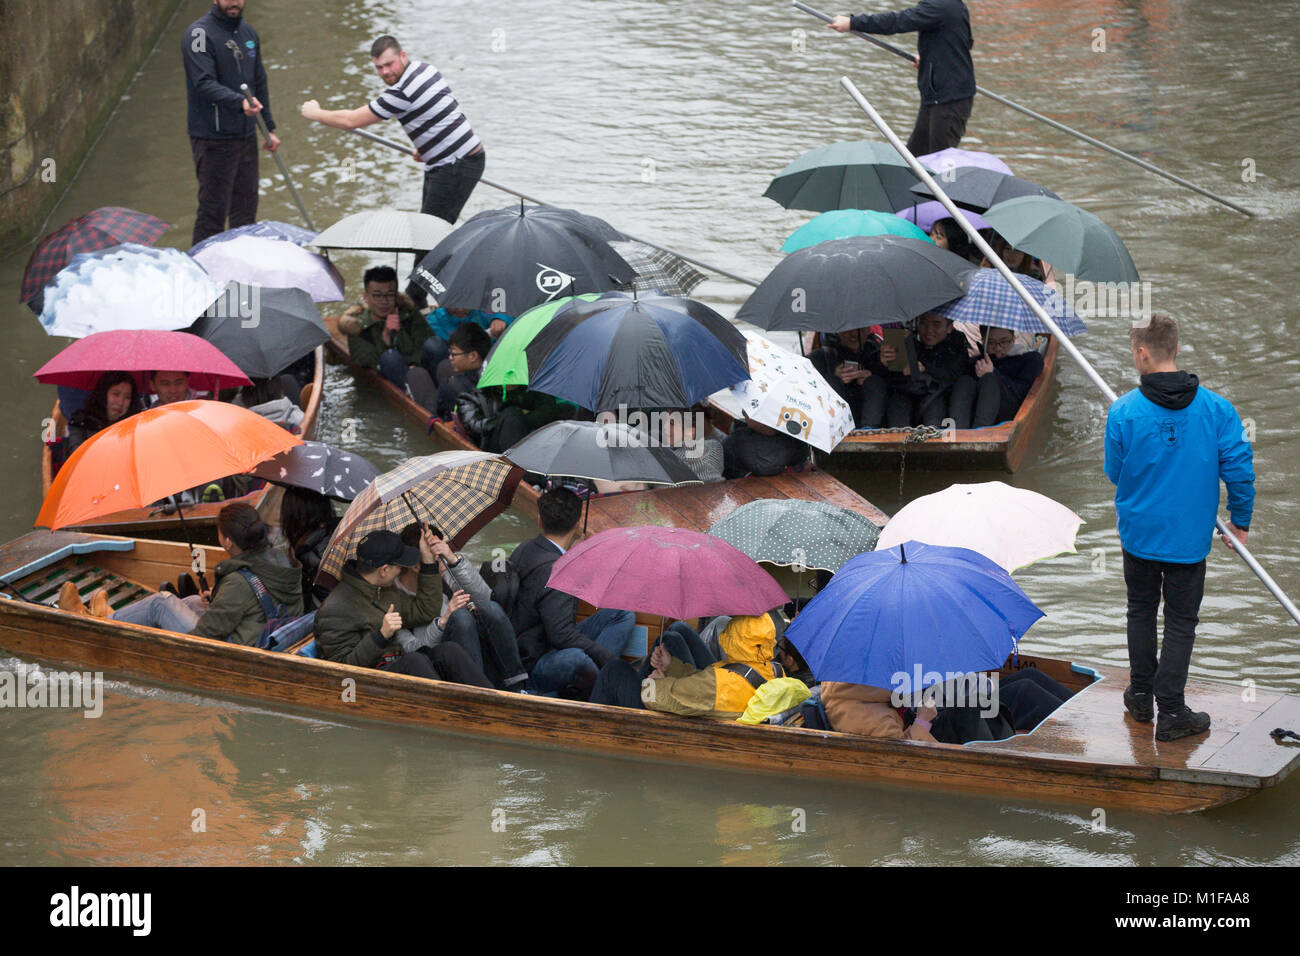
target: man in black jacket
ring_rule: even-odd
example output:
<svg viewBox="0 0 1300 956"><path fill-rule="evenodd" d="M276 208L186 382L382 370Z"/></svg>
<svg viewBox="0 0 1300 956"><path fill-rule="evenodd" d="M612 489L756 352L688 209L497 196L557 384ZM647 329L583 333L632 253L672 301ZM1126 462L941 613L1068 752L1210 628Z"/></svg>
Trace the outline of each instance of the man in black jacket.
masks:
<svg viewBox="0 0 1300 956"><path fill-rule="evenodd" d="M918 156L958 146L970 117L976 86L970 51L973 43L968 10L962 0L921 0L916 6L897 12L879 14L835 17L828 26L840 32L891 34L918 32L918 82L921 104L913 131L907 143L908 150Z"/></svg>
<svg viewBox="0 0 1300 956"><path fill-rule="evenodd" d="M519 591L510 616L515 627L523 663L530 673L529 691L537 694L587 700L600 668L619 657L635 626L635 615L627 611L603 609L579 623L576 619L577 598L547 586L553 564L580 539L581 500L566 488L549 490L540 497L538 506L541 534L517 547L509 560L520 576Z"/></svg>
<svg viewBox="0 0 1300 956"><path fill-rule="evenodd" d="M926 313L917 320L917 331L908 339L909 363L903 373L890 372L890 391L886 411L886 427L914 427L920 425L946 428L945 422L950 419L955 429L970 429L976 390L974 367L965 335L955 329L951 319L936 313Z"/></svg>
<svg viewBox="0 0 1300 956"><path fill-rule="evenodd" d="M242 18L244 0L215 0L210 11L189 26L182 40L188 107L188 129L199 186L198 207L192 238L193 245L225 229L245 225L256 221L258 198L258 155L256 114L261 113L269 131L276 129L269 107L269 95L259 36ZM281 143L272 131L266 148L274 152ZM251 102L239 90L241 83L250 86Z"/></svg>

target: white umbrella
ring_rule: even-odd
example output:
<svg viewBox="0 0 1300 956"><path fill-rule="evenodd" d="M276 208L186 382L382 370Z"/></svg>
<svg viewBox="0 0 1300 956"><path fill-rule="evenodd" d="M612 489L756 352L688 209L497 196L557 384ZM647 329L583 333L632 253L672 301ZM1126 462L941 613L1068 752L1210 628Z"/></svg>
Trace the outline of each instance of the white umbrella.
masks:
<svg viewBox="0 0 1300 956"><path fill-rule="evenodd" d="M224 242L209 245L190 254L212 277L223 284L231 281L264 287L301 289L309 294L314 302L335 302L344 300L344 282L338 271L325 257L308 251L291 242L252 235L242 235Z"/></svg>
<svg viewBox="0 0 1300 956"><path fill-rule="evenodd" d="M1068 508L1041 494L995 481L976 484L954 484L945 490L916 499L897 512L886 525L876 544L876 550L884 550L912 540L942 546L965 548L984 555L1009 572L1049 557L1066 552L1076 553L1074 539L1083 520Z"/></svg>
<svg viewBox="0 0 1300 956"><path fill-rule="evenodd" d="M320 233L310 245L323 249L347 249L423 253L435 247L450 232L450 224L432 215L394 210L374 210L349 215Z"/></svg>
<svg viewBox="0 0 1300 956"><path fill-rule="evenodd" d="M757 332L745 330L750 378L729 390L750 419L798 439L828 453L854 428L855 423L849 406L817 371L808 359L778 347Z"/></svg>

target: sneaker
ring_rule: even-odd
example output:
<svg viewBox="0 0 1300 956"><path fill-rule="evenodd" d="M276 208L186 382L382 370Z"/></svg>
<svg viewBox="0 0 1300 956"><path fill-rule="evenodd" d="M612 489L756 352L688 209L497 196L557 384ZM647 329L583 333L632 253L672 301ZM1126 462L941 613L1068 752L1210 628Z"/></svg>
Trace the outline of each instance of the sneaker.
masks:
<svg viewBox="0 0 1300 956"><path fill-rule="evenodd" d="M1128 712L1138 723L1150 723L1154 717L1154 706L1152 694L1148 692L1138 692L1131 685L1123 692L1123 701Z"/></svg>
<svg viewBox="0 0 1300 956"><path fill-rule="evenodd" d="M1211 717L1206 713L1193 711L1184 704L1182 707L1171 712L1162 711L1157 721L1155 737L1157 741L1170 741L1207 732L1211 725Z"/></svg>

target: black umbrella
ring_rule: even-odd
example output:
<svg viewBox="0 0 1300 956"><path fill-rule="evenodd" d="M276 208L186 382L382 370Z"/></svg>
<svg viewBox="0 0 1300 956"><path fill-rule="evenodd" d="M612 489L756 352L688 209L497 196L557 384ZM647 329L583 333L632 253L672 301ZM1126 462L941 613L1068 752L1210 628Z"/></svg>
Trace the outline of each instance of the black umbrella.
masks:
<svg viewBox="0 0 1300 956"><path fill-rule="evenodd" d="M953 179L942 183L941 187L957 206L979 212L983 212L996 203L1023 196L1044 196L1055 199L1061 198L1051 191L1027 180L993 170L979 167L958 167L953 170ZM923 200L938 199L923 183L918 183L909 190L918 197L918 203Z"/></svg>
<svg viewBox="0 0 1300 956"><path fill-rule="evenodd" d="M976 268L968 261L929 242L905 237L882 235L831 240L792 253L772 270L737 313L737 318L767 330L803 330L839 332L876 324L906 322L941 304L964 295Z"/></svg>
<svg viewBox="0 0 1300 956"><path fill-rule="evenodd" d="M521 205L478 213L446 237L421 260L411 278L446 308L485 309L517 316L533 307L562 296L613 290L635 279L637 271L608 243L626 238L602 220L572 210L537 206L528 207Z"/></svg>
<svg viewBox="0 0 1300 956"><path fill-rule="evenodd" d="M200 336L220 349L250 378L265 379L276 375L329 339L329 335L309 294L299 289L270 288L230 282L221 297L187 331Z"/></svg>
<svg viewBox="0 0 1300 956"><path fill-rule="evenodd" d="M547 425L530 434L504 453L504 457L530 472L549 476L568 477L591 480L632 481L664 485L700 482L690 468L669 448L655 446L645 433L622 422L601 423L597 422L559 421Z"/></svg>
<svg viewBox="0 0 1300 956"><path fill-rule="evenodd" d="M250 473L273 483L310 490L341 501L351 501L381 473L372 463L357 454L319 442L307 441L257 465Z"/></svg>

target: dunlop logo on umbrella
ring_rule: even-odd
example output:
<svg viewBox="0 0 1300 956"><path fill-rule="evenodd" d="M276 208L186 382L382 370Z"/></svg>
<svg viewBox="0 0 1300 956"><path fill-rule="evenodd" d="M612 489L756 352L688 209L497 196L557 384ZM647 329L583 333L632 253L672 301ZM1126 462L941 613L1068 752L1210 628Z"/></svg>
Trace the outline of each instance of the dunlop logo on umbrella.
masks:
<svg viewBox="0 0 1300 956"><path fill-rule="evenodd" d="M418 267L414 273L427 285L428 290L436 297L445 294L446 288L430 271L422 267Z"/></svg>
<svg viewBox="0 0 1300 956"><path fill-rule="evenodd" d="M574 282L574 277L554 268L538 262L539 270L536 276L536 285L539 290L548 295L548 301Z"/></svg>

